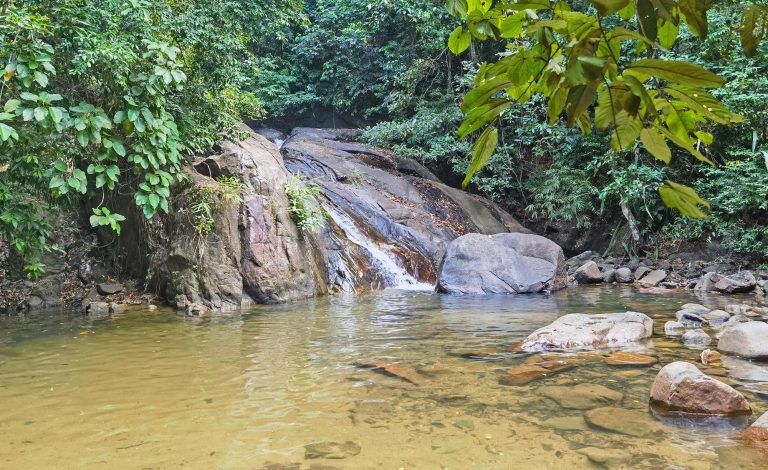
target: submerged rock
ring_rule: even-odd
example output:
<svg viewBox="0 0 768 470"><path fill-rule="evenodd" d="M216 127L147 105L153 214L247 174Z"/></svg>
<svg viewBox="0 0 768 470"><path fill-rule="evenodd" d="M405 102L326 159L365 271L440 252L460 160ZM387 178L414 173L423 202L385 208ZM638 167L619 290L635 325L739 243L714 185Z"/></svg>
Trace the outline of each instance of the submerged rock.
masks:
<svg viewBox="0 0 768 470"><path fill-rule="evenodd" d="M768 445L768 411L762 415L749 427L738 435L738 438L744 440L758 443Z"/></svg>
<svg viewBox="0 0 768 470"><path fill-rule="evenodd" d="M490 294L494 293L519 294L561 289L567 284L566 271L562 249L552 241L537 235L518 233L495 234L490 236L474 233L461 236L449 243L438 277L437 288L440 292L456 294Z"/></svg>
<svg viewBox="0 0 768 470"><path fill-rule="evenodd" d="M650 394L651 405L665 412L678 412L707 415L746 415L751 414L751 407L742 394L731 387L702 373L694 364L678 361L667 365L660 370L653 383Z"/></svg>
<svg viewBox="0 0 768 470"><path fill-rule="evenodd" d="M753 321L748 321L725 329L720 336L718 343L718 349L724 352L733 354L752 359L763 360L768 360L768 323Z"/></svg>
<svg viewBox="0 0 768 470"><path fill-rule="evenodd" d="M421 385L423 378L420 374L413 369L405 365L394 362L375 361L361 364L356 364L357 367L371 370L378 373L399 379L414 385Z"/></svg>
<svg viewBox="0 0 768 470"><path fill-rule="evenodd" d="M573 386L553 386L545 387L541 390L541 394L555 401L563 408L584 410L612 404L620 401L624 398L622 393L608 388L598 384L591 384L583 383Z"/></svg>
<svg viewBox="0 0 768 470"><path fill-rule="evenodd" d="M686 326L682 323L678 321L669 321L665 323L664 328L665 334L669 336L681 336L686 331Z"/></svg>
<svg viewBox="0 0 768 470"><path fill-rule="evenodd" d="M536 352L559 349L563 350L613 347L642 340L652 336L653 320L645 314L634 312L623 313L586 315L588 314L569 314L559 318L551 324L537 330L527 337L520 346L523 351Z"/></svg>
<svg viewBox="0 0 768 470"><path fill-rule="evenodd" d="M588 457L590 461L609 467L623 464L630 460L632 456L628 451L617 449L613 449L594 447L584 447L575 451Z"/></svg>
<svg viewBox="0 0 768 470"><path fill-rule="evenodd" d="M640 354L624 352L616 352L605 359L606 364L618 366L649 366L658 362L657 359L651 356Z"/></svg>
<svg viewBox="0 0 768 470"><path fill-rule="evenodd" d="M498 382L503 385L523 385L531 382L575 367L575 364L565 361L546 361L536 364L515 366L508 369Z"/></svg>
<svg viewBox="0 0 768 470"><path fill-rule="evenodd" d="M596 262L592 261L588 261L577 269L574 274L575 279L578 284L592 284L604 282L603 274L600 270Z"/></svg>
<svg viewBox="0 0 768 470"><path fill-rule="evenodd" d="M343 459L358 455L361 451L361 446L351 441L347 441L343 443L333 442L323 442L311 444L305 446L305 459L316 459L320 458L331 459Z"/></svg>
<svg viewBox="0 0 768 470"><path fill-rule="evenodd" d="M600 407L592 410L586 413L584 417L587 423L594 427L601 429L628 435L638 437L647 437L660 432L660 428L656 423L652 421L648 413L635 410L627 410L622 408L610 407Z"/></svg>

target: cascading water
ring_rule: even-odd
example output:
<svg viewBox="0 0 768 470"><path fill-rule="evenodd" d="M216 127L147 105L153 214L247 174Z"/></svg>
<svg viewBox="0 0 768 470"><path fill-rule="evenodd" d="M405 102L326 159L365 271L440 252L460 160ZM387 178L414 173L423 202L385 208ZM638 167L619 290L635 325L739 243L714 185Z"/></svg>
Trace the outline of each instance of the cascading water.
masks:
<svg viewBox="0 0 768 470"><path fill-rule="evenodd" d="M382 245L369 238L361 231L350 217L332 207L326 207L327 211L336 224L343 230L348 240L364 249L373 264L381 275L387 288L411 290L429 291L434 290L434 286L420 281L410 274L398 263L396 255L392 252L391 245Z"/></svg>

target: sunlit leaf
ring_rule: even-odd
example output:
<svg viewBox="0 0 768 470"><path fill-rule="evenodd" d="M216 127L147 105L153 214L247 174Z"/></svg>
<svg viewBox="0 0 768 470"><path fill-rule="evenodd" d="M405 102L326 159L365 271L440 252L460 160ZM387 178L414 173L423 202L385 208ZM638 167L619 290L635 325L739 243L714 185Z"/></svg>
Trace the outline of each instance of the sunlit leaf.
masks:
<svg viewBox="0 0 768 470"><path fill-rule="evenodd" d="M475 174L483 169L490 159L494 152L498 143L498 129L495 127L487 127L474 144L472 159L465 178L462 183L462 188L466 188Z"/></svg>
<svg viewBox="0 0 768 470"><path fill-rule="evenodd" d="M703 208L710 209L711 205L703 199L690 187L667 180L659 189L660 196L665 204L669 207L678 210L682 215L693 218L707 218L707 214L702 210Z"/></svg>

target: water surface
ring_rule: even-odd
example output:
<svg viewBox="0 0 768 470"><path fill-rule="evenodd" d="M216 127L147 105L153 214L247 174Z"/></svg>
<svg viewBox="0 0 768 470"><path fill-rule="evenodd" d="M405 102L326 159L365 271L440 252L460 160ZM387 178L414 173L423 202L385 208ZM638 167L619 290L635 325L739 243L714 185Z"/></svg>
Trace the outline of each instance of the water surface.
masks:
<svg viewBox="0 0 768 470"><path fill-rule="evenodd" d="M660 366L674 360L697 361L701 348L683 347L677 339L663 337L663 324L684 303L694 301L713 307L733 302L733 298L676 293L646 295L631 287L578 287L554 295L466 297L438 296L423 292L388 291L368 295L252 309L239 313L205 318L183 319L168 311L132 311L103 320L63 314L40 317L2 317L0 327L0 469L260 469L268 464L301 465L271 468L414 469L528 469L601 468L578 451L586 447L619 449L626 455L617 462L605 462L608 468L708 469L767 468L766 456L729 438L739 429L739 423L708 426L680 421L659 422L646 411L650 385ZM602 354L557 355L578 362L578 367L522 386L502 386L498 379L511 366L541 361L540 355L494 354L565 313L598 312L643 311L656 319L654 340L632 349L658 357L661 363L648 367L626 368L605 365ZM624 393L617 406L642 412L638 425L659 423L660 431L647 438L594 429L582 420L586 410L566 409L545 395L551 386L596 383ZM731 358L718 367L700 367L744 392L758 416L768 409L768 368ZM356 443L362 451L344 459L305 460L305 445L327 441ZM369 362L395 362L414 375L416 384L359 367Z"/></svg>

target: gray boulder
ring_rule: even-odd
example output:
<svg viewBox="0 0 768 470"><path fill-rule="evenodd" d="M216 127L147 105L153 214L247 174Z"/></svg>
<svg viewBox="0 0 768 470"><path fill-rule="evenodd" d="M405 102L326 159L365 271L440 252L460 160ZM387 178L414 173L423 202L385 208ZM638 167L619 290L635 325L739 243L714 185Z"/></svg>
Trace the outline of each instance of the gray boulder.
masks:
<svg viewBox="0 0 768 470"><path fill-rule="evenodd" d="M617 282L624 283L629 283L634 282L634 276L632 270L626 267L623 267L616 270L615 276Z"/></svg>
<svg viewBox="0 0 768 470"><path fill-rule="evenodd" d="M682 323L685 327L694 328L698 328L702 326L707 321L702 317L694 313L684 310L676 312L676 317L678 322Z"/></svg>
<svg viewBox="0 0 768 470"><path fill-rule="evenodd" d="M521 343L520 348L525 351L536 352L551 350L571 350L614 347L642 340L652 336L653 320L645 314L636 312L624 312L622 313L589 315L585 314L569 314L559 318L551 324L535 331Z"/></svg>
<svg viewBox="0 0 768 470"><path fill-rule="evenodd" d="M575 279L578 284L590 284L601 283L604 281L603 274L600 270L596 262L592 261L588 261L577 269L574 274Z"/></svg>
<svg viewBox="0 0 768 470"><path fill-rule="evenodd" d="M729 276L722 275L714 272L706 273L696 284L695 289L706 292L718 292L728 294L747 293L756 289L757 281L752 273L748 271L743 272Z"/></svg>
<svg viewBox="0 0 768 470"><path fill-rule="evenodd" d="M738 355L745 358L761 360L768 360L768 324L756 321L750 321L735 325L724 330L720 336L718 343L718 349L724 352Z"/></svg>
<svg viewBox="0 0 768 470"><path fill-rule="evenodd" d="M646 287L654 287L666 279L667 275L666 271L660 270L654 270L644 275L640 281L641 286Z"/></svg>
<svg viewBox="0 0 768 470"><path fill-rule="evenodd" d="M439 274L437 288L440 292L455 294L490 294L495 293L518 294L560 289L566 286L566 269L562 249L552 241L537 235L518 233L511 233L488 235L474 233L461 236L449 244Z"/></svg>
<svg viewBox="0 0 768 470"><path fill-rule="evenodd" d="M664 328L665 334L669 336L680 336L684 334L686 327L683 323L676 321L669 321L665 323Z"/></svg>
<svg viewBox="0 0 768 470"><path fill-rule="evenodd" d="M707 333L700 329L693 329L685 332L682 336L682 342L687 345L708 345L711 341L711 337Z"/></svg>
<svg viewBox="0 0 768 470"><path fill-rule="evenodd" d="M649 273L652 272L650 271L652 270L645 266L640 266L635 270L634 275L635 280L640 280Z"/></svg>

